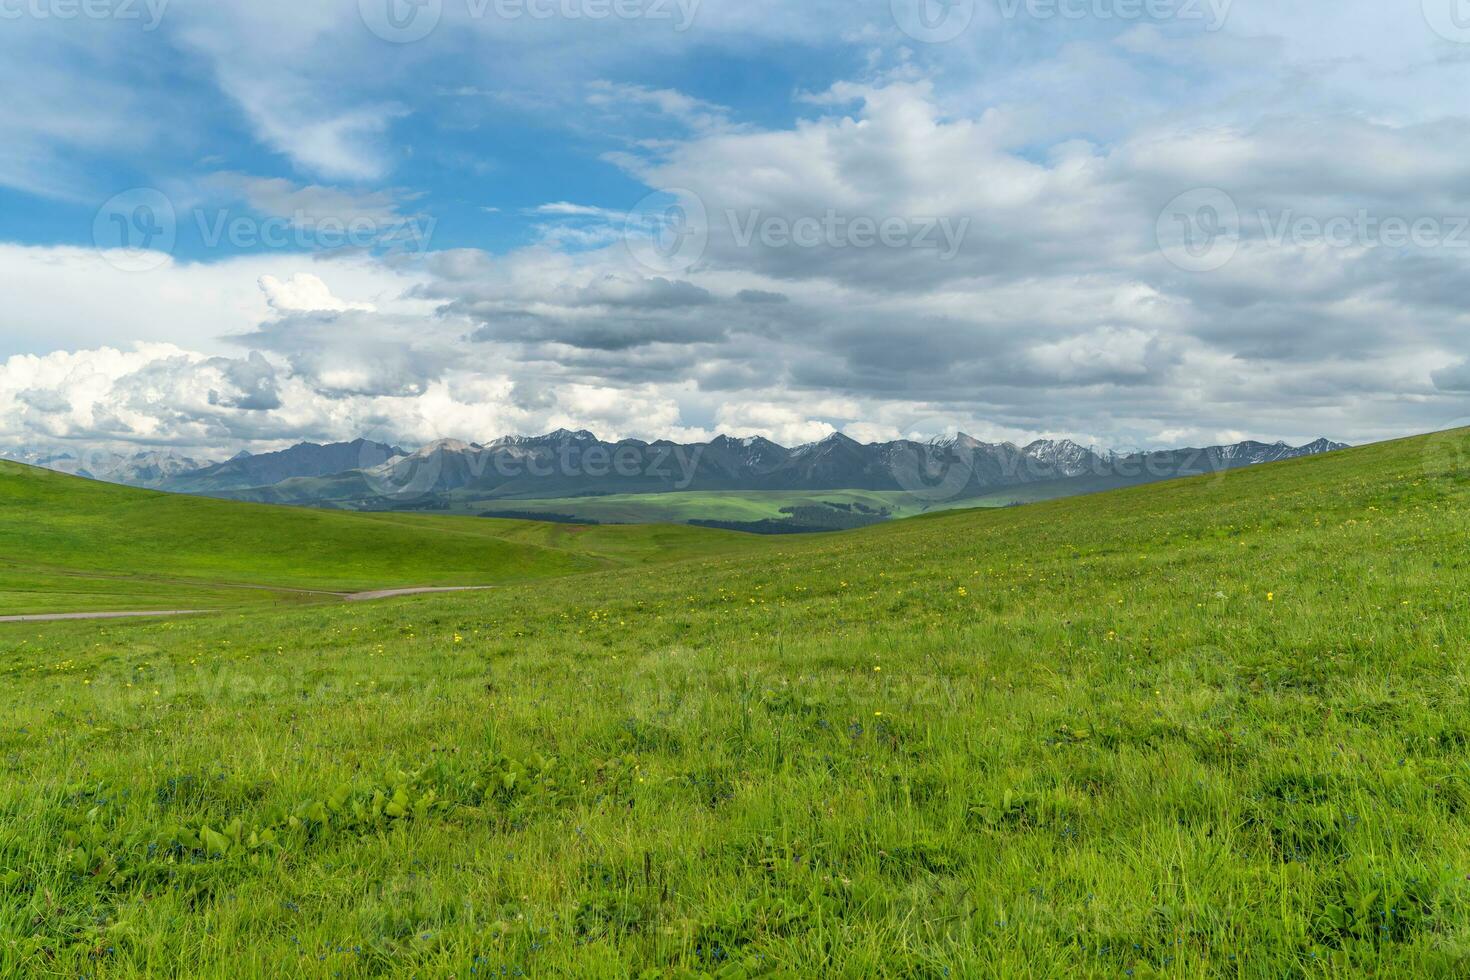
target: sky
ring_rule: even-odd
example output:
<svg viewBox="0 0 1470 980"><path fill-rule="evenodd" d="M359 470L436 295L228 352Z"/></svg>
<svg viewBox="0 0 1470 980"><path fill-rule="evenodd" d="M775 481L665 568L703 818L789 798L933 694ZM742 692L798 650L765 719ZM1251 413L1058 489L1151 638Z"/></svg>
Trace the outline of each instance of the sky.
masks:
<svg viewBox="0 0 1470 980"><path fill-rule="evenodd" d="M0 0L0 385L0 448L171 448L211 456L362 436L409 445L587 428L608 439L761 435L794 446L840 431L864 441L965 433L990 441L1060 438L1121 449L1326 438L1359 443L1468 424L1470 400L1470 1L1454 0L297 0Z"/></svg>

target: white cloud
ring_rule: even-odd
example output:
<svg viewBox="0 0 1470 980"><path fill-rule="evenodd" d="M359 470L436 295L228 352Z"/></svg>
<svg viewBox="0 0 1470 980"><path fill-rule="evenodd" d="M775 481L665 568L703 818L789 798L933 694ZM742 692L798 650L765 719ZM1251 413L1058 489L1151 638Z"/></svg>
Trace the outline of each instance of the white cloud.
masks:
<svg viewBox="0 0 1470 980"><path fill-rule="evenodd" d="M756 401L723 404L717 411L714 425L717 430L738 437L760 436L786 446L797 446L819 441L836 431L836 427L827 422L812 418L809 408L797 405Z"/></svg>
<svg viewBox="0 0 1470 980"><path fill-rule="evenodd" d="M333 179L366 180L382 178L388 171L393 157L385 138L392 121L406 111L388 99L375 98L347 82L362 67L349 61L363 31L354 5L302 5L279 0L256 0L250 3L175 2L170 25L178 24L174 39L192 57L201 57L212 67L215 84L235 103L260 142L308 172Z"/></svg>
<svg viewBox="0 0 1470 980"><path fill-rule="evenodd" d="M543 204L532 210L534 214L562 217L589 217L616 220L623 218L624 214L599 207L562 201Z"/></svg>
<svg viewBox="0 0 1470 980"><path fill-rule="evenodd" d="M272 312L259 283L266 275L285 283L306 272L356 302L399 311L429 310L428 304L399 299L422 278L410 268L391 266L363 255L307 255L276 253L234 257L210 263L167 261L158 268L142 273L121 271L95 249L68 247L36 247L0 243L0 295L5 295L5 309L0 314L0 357L15 353L33 353L160 342L209 353L231 350L222 337L252 330Z"/></svg>
<svg viewBox="0 0 1470 980"><path fill-rule="evenodd" d="M708 248L689 268L643 269L622 245L623 216L646 188L624 189L628 202L567 189L568 198L531 209L536 245L497 254L471 249L432 253L422 266L370 257L274 254L164 263L150 274L124 274L93 250L0 245L0 354L38 354L6 363L0 420L10 437L237 440L350 437L391 420L405 435L477 438L565 425L640 436L728 429L802 443L837 429L861 434L966 431L985 439L1069 432L1116 443L1227 434L1364 439L1429 428L1464 415L1467 258L1452 250L1268 243L1256 213L1454 218L1470 190L1470 125L1458 101L1470 70L1413 17L1367 1L1240 6L1217 36L1171 25L986 23L949 45L903 49L881 3L707 4L687 38L633 24L463 22L448 4L442 29L421 44L387 50L364 31L353 5L178 3L169 33L141 60L133 46L47 36L33 55L11 34L0 40L0 77L36 94L0 107L0 183L86 200L74 161L101 154L184 159L206 116L188 93L160 95L159 80L105 72L83 85L46 61L69 53L131 65L204 63L250 133L293 177L217 175L213 184L263 214L401 219L415 198L382 186L416 150L397 122L450 104L442 132L473 132L488 111L533 112L582 134L613 131L614 160L640 182L697 196L713 224ZM733 110L665 85L616 81L674 51L749 52L771 39L823 48L840 36L872 47L867 67L753 126ZM1171 267L1155 242L1160 207L1177 193L1207 184L1228 190L1242 213L1243 242L1228 266L1204 275ZM732 223L825 217L969 221L949 260L925 248L774 244L758 236L743 245Z"/></svg>
<svg viewBox="0 0 1470 980"><path fill-rule="evenodd" d="M342 312L349 311L376 312L376 307L370 303L347 301L334 296L328 286L318 276L308 273L298 273L283 281L272 275L262 276L258 282L269 306L279 312Z"/></svg>
<svg viewBox="0 0 1470 980"><path fill-rule="evenodd" d="M1084 384L1093 381L1127 382L1134 379L1145 380L1156 372L1160 354L1158 336L1141 330L1105 327L1056 342L1037 345L1028 352L1029 359L1039 371L1062 382Z"/></svg>
<svg viewBox="0 0 1470 980"><path fill-rule="evenodd" d="M270 448L307 438L348 440L362 435L420 444L444 437L485 441L508 432L546 432L560 427L589 426L609 436L657 436L679 426L680 408L674 395L651 386L615 387L572 383L556 388L547 404L533 411L515 404L512 381L504 375L459 364L412 393L347 391L361 381L344 362L328 369L337 374L324 379L254 355L237 358L210 357L166 344L145 344L126 351L110 348L13 357L0 364L0 444L11 446L85 445L89 447L168 446L218 453L244 446Z"/></svg>
<svg viewBox="0 0 1470 980"><path fill-rule="evenodd" d="M644 86L600 80L591 84L587 102L605 110L630 109L637 108L667 117L694 131L703 133L731 129L730 110L726 107L693 97L672 89L656 89Z"/></svg>

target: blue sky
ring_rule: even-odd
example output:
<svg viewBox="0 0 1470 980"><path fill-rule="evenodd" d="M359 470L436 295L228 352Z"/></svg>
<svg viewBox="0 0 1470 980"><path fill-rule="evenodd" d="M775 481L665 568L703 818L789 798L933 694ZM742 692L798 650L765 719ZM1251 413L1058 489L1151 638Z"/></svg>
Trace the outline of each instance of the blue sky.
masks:
<svg viewBox="0 0 1470 980"><path fill-rule="evenodd" d="M1470 414L1459 221L1470 187L1470 125L1464 106L1470 47L1449 0L1270 3L1263 0L668 0L329 0L320 4L115 0L0 0L0 289L0 444L170 447L212 453L374 433L405 443L587 426L609 436L760 434L791 444L840 429L863 439L963 431L994 440L1062 435L1118 447L1325 436L1358 441L1447 426ZM1399 242L1393 221L1424 231Z"/></svg>

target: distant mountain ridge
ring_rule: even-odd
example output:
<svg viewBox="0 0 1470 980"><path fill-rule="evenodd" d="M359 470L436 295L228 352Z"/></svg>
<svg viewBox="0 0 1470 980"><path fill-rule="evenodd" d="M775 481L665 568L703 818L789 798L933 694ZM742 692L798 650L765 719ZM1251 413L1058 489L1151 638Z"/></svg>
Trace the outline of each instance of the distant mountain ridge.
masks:
<svg viewBox="0 0 1470 980"><path fill-rule="evenodd" d="M560 430L537 437L511 436L480 444L444 439L410 453L398 447L362 440L328 446L304 444L279 453L242 457L168 479L164 489L282 503L367 507L445 496L505 500L691 491L808 491L841 490L896 491L938 501L973 497L1010 487L1075 481L1077 493L1331 452L1346 446L1324 439L1302 446L1248 442L1208 448L1126 453L1090 449L1068 440L1040 440L1023 447L1008 443L986 443L963 434L929 442L905 440L864 445L839 432L813 444L787 448L761 437L739 438L722 435L706 443L682 444L665 440L605 442L589 431Z"/></svg>
<svg viewBox="0 0 1470 980"><path fill-rule="evenodd" d="M105 451L85 451L79 455L68 452L25 450L0 451L0 457L69 474L107 482L152 489L160 488L169 480L211 466L213 461L196 459L165 450L145 451L129 455Z"/></svg>
<svg viewBox="0 0 1470 980"><path fill-rule="evenodd" d="M325 445L304 442L286 450L258 455L242 453L226 461L177 474L163 484L163 488L176 492L209 494L222 491L251 489L275 484L290 479L326 476L352 469L378 465L393 458L405 456L406 450L364 439L358 439L351 442Z"/></svg>
<svg viewBox="0 0 1470 980"><path fill-rule="evenodd" d="M682 444L666 440L605 442L589 431L560 430L540 436L505 436L484 445L444 439L413 451L365 439L327 445L305 442L278 452L238 455L223 462L202 463L169 453L139 454L133 457L91 454L106 465L85 466L71 455L11 454L14 459L99 479L178 492L278 503L371 509L446 507L452 502L585 497L682 491L888 491L935 503L973 498L1012 488L1037 488L1037 496L1065 496L1326 453L1347 447L1323 438L1303 446L1249 442L1214 447L1127 453L1089 448L1069 440L1039 440L1026 445L984 442L963 434L927 442L908 440L864 444L838 432L814 443L788 449L766 438L719 436L706 443Z"/></svg>

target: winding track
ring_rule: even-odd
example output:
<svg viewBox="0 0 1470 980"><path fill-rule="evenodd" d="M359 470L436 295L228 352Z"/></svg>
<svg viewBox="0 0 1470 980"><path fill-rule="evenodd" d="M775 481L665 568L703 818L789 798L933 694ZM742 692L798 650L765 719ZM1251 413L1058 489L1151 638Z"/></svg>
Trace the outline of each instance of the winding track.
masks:
<svg viewBox="0 0 1470 980"><path fill-rule="evenodd" d="M45 622L59 621L165 617L195 615L227 610L169 610L163 611L92 612L0 616L0 623ZM428 587L382 590L357 593L317 593L335 596L349 602L376 601L398 597L430 594L489 590L494 586L466 587Z"/></svg>
<svg viewBox="0 0 1470 980"><path fill-rule="evenodd" d="M171 611L143 612L88 612L57 614L23 615L0 617L0 623L40 622L74 620L95 620L152 617L165 617L202 614L203 610L175 610Z"/></svg>

